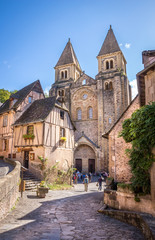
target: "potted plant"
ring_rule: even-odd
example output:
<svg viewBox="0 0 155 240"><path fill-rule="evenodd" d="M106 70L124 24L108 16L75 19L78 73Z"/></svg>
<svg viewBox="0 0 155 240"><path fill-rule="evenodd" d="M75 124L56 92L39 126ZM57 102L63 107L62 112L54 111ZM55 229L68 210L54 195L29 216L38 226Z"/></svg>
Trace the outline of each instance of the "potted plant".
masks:
<svg viewBox="0 0 155 240"><path fill-rule="evenodd" d="M67 140L66 137L62 137L59 139L63 142L65 142Z"/></svg>
<svg viewBox="0 0 155 240"><path fill-rule="evenodd" d="M24 140L31 139L32 141L35 137L34 134L24 134L23 136Z"/></svg>
<svg viewBox="0 0 155 240"><path fill-rule="evenodd" d="M40 185L37 187L37 196L41 198L45 198L46 194L46 192L47 194L49 189L45 181L41 181Z"/></svg>

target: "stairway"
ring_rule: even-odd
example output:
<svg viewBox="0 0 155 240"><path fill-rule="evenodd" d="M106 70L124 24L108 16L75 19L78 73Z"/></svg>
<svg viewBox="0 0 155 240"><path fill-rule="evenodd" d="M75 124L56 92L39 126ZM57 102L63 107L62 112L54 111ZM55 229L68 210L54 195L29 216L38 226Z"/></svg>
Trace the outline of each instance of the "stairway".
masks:
<svg viewBox="0 0 155 240"><path fill-rule="evenodd" d="M25 182L25 191L36 191L37 187L37 185L39 185L41 181L34 176L31 172L27 170L28 171L24 171L23 174L23 179Z"/></svg>

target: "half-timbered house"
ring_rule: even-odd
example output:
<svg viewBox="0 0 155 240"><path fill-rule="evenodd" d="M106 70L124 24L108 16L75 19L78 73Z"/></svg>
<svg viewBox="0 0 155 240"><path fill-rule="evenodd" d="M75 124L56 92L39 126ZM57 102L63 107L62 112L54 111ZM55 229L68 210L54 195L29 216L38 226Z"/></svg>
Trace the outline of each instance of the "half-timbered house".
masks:
<svg viewBox="0 0 155 240"><path fill-rule="evenodd" d="M16 150L14 147L14 135L12 125L23 113L33 102L35 100L44 98L44 94L39 80L36 81L23 88L14 94L0 106L0 155L5 157L6 158L11 158L16 159Z"/></svg>
<svg viewBox="0 0 155 240"><path fill-rule="evenodd" d="M47 163L47 167L53 166L59 162L59 169L66 170L72 165L73 159L74 137L74 127L71 120L67 109L61 107L56 101L56 97L47 98L34 101L31 105L13 125L14 129L14 146L16 150L16 159L20 161L23 165L36 175L41 175L40 167L41 163L38 156L41 156L48 159Z"/></svg>

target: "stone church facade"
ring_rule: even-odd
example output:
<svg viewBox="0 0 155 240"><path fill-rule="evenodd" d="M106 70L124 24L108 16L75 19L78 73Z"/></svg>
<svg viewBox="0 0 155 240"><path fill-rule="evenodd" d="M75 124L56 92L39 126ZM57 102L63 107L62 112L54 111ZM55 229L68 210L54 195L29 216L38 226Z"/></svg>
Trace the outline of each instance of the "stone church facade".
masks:
<svg viewBox="0 0 155 240"><path fill-rule="evenodd" d="M82 71L72 45L69 39L55 67L55 82L52 86L49 93L50 96L56 96L59 101L68 109L76 129L75 133L74 166L77 167L80 171L87 172L89 171L96 172L104 170L108 170L108 140L102 138L102 134L107 132L114 124L131 102L131 90L126 73L126 61L124 55L120 49L112 29L111 25L100 51L97 57L98 61L98 73L94 79Z"/></svg>

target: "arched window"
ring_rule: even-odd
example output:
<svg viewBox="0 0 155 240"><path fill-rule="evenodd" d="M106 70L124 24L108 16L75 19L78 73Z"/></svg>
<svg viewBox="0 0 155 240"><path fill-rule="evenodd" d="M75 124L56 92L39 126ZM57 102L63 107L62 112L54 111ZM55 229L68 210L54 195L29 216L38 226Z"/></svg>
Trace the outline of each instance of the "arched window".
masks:
<svg viewBox="0 0 155 240"><path fill-rule="evenodd" d="M110 60L110 68L113 68L113 60Z"/></svg>
<svg viewBox="0 0 155 240"><path fill-rule="evenodd" d="M109 69L109 63L110 62L106 61L106 69Z"/></svg>
<svg viewBox="0 0 155 240"><path fill-rule="evenodd" d="M67 77L67 70L65 70L65 80Z"/></svg>
<svg viewBox="0 0 155 240"><path fill-rule="evenodd" d="M105 90L108 90L108 82L106 82L105 85Z"/></svg>
<svg viewBox="0 0 155 240"><path fill-rule="evenodd" d="M77 119L80 120L82 119L82 112L81 108L78 108L77 111Z"/></svg>
<svg viewBox="0 0 155 240"><path fill-rule="evenodd" d="M64 96L64 90L62 90L62 96Z"/></svg>
<svg viewBox="0 0 155 240"><path fill-rule="evenodd" d="M109 90L112 90L112 82L110 82L109 85Z"/></svg>
<svg viewBox="0 0 155 240"><path fill-rule="evenodd" d="M93 111L92 107L89 107L88 110L88 118L91 119L93 118Z"/></svg>
<svg viewBox="0 0 155 240"><path fill-rule="evenodd" d="M61 75L61 79L65 78L64 77L64 72L62 70Z"/></svg>

